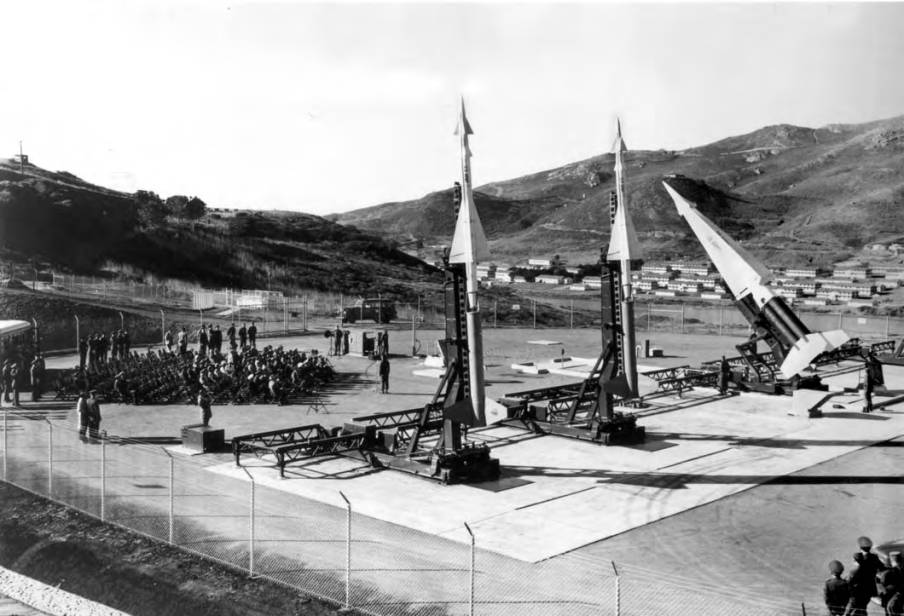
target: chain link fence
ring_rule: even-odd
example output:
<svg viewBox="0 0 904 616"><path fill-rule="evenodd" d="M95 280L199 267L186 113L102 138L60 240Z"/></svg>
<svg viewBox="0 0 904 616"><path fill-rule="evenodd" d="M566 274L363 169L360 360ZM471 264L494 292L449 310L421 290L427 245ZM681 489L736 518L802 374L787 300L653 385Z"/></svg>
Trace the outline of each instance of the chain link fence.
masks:
<svg viewBox="0 0 904 616"><path fill-rule="evenodd" d="M335 506L314 501L255 482L250 472L245 480L206 470L210 458L186 458L158 446L115 439L82 441L67 411L27 411L4 409L2 421L2 473L5 481L95 517L247 572L249 576L263 576L341 606L380 616L481 616L714 615L792 616L802 613L802 604L773 596L756 595L737 589L708 586L700 581L586 556L578 551L532 564L517 561L480 548L479 533L469 545L356 514L355 505L337 492Z"/></svg>

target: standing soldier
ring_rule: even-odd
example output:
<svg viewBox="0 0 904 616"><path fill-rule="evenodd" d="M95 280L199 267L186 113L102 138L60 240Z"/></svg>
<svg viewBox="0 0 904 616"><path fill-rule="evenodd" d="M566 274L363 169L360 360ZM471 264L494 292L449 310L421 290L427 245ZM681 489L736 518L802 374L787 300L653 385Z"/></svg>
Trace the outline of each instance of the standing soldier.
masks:
<svg viewBox="0 0 904 616"><path fill-rule="evenodd" d="M184 325L178 335L178 340L180 356L186 354L188 349L188 338L187 334Z"/></svg>
<svg viewBox="0 0 904 616"><path fill-rule="evenodd" d="M388 393L389 389L389 385L390 363L387 355L384 354L379 365L379 373L381 380L381 393Z"/></svg>
<svg viewBox="0 0 904 616"><path fill-rule="evenodd" d="M334 332L333 333L333 347L334 355L338 356L341 355L343 334L341 328L338 323Z"/></svg>
<svg viewBox="0 0 904 616"><path fill-rule="evenodd" d="M213 331L214 341L214 349L215 353L219 356L222 351L223 334L218 323Z"/></svg>
<svg viewBox="0 0 904 616"><path fill-rule="evenodd" d="M12 365L12 359L8 359L3 362L2 369L2 374L0 374L0 378L2 378L3 400L5 402L10 402L10 393L12 389L12 385L10 376Z"/></svg>
<svg viewBox="0 0 904 616"><path fill-rule="evenodd" d="M198 331L199 351L199 357L206 357L207 351L207 344L208 342L207 331L203 323L202 324Z"/></svg>
<svg viewBox="0 0 904 616"><path fill-rule="evenodd" d="M43 383L45 368L45 362L41 353L38 353L33 360L30 367L32 390L32 400L37 401L41 398Z"/></svg>
<svg viewBox="0 0 904 616"><path fill-rule="evenodd" d="M96 390L91 390L87 401L88 415L88 430L90 438L99 438L99 429L101 421L101 415L99 402L96 397Z"/></svg>
<svg viewBox="0 0 904 616"><path fill-rule="evenodd" d="M829 569L832 576L826 580L824 590L824 598L827 609L830 616L843 616L846 610L850 597L850 590L847 582L841 577L844 567L842 563L836 560L829 562Z"/></svg>
<svg viewBox="0 0 904 616"><path fill-rule="evenodd" d="M173 335L171 330L167 330L164 336L164 343L168 351L172 352L174 343L173 339Z"/></svg>
<svg viewBox="0 0 904 616"><path fill-rule="evenodd" d="M724 395L727 393L728 385L731 375L731 368L724 355L723 354L720 364L718 382L718 387L720 395Z"/></svg>
<svg viewBox="0 0 904 616"><path fill-rule="evenodd" d="M10 369L10 378L13 396L13 405L17 407L20 405L20 401L19 396L22 383L23 370L21 369L18 361L14 361Z"/></svg>
<svg viewBox="0 0 904 616"><path fill-rule="evenodd" d="M870 570L870 566L865 566L866 556L865 552L856 552L853 557L855 564L850 573L847 580L850 591L850 598L847 612L847 616L867 616L867 607L871 598L876 593L876 585L875 576Z"/></svg>
<svg viewBox="0 0 904 616"><path fill-rule="evenodd" d="M246 347L247 333L246 325L243 323L238 332L241 350L244 351L245 347Z"/></svg>
<svg viewBox="0 0 904 616"><path fill-rule="evenodd" d="M111 358L114 362L119 356L120 344L119 330L113 330L110 335L111 345Z"/></svg>
<svg viewBox="0 0 904 616"><path fill-rule="evenodd" d="M873 407L872 397L875 387L884 385L884 378L882 365L875 355L872 350L869 350L865 362L864 395L864 413L870 413L874 410Z"/></svg>
<svg viewBox="0 0 904 616"><path fill-rule="evenodd" d="M256 349L256 342L257 330L256 326L253 321L248 328L247 332L249 343L251 347Z"/></svg>
<svg viewBox="0 0 904 616"><path fill-rule="evenodd" d="M121 334L122 346L122 350L126 358L128 358L130 353L131 341L130 336L128 330L123 330Z"/></svg>
<svg viewBox="0 0 904 616"><path fill-rule="evenodd" d="M212 416L211 399L207 387L202 387L199 392L197 402L200 410L202 426L207 427Z"/></svg>
<svg viewBox="0 0 904 616"><path fill-rule="evenodd" d="M349 354L350 330L345 329L347 330L343 330L342 353L344 355Z"/></svg>
<svg viewBox="0 0 904 616"><path fill-rule="evenodd" d="M230 351L236 347L236 330L234 321L227 330L226 334L230 347Z"/></svg>
<svg viewBox="0 0 904 616"><path fill-rule="evenodd" d="M76 411L77 411L79 430L79 438L83 441L85 441L87 437L87 433L90 422L89 410L87 402L88 398L86 393L83 391L78 398Z"/></svg>

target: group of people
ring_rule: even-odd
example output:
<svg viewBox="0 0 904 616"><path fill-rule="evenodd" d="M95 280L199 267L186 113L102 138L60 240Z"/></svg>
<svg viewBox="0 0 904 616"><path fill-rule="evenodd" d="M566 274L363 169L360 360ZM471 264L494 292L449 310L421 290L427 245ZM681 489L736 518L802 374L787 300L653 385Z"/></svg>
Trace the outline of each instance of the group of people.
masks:
<svg viewBox="0 0 904 616"><path fill-rule="evenodd" d="M129 332L123 328L112 332L109 337L102 333L95 333L91 335L80 337L78 344L78 348L80 367L92 369L99 365L106 364L111 360L127 357L130 353L131 343Z"/></svg>
<svg viewBox="0 0 904 616"><path fill-rule="evenodd" d="M834 560L829 563L830 578L826 580L824 588L824 597L828 613L832 616L866 616L869 603L874 597L878 599L885 611L886 616L904 616L904 556L899 552L891 552L888 564L884 563L876 553L872 552L872 541L867 537L858 537L859 551L853 555L853 565L847 576L843 576L845 568L841 561Z"/></svg>
<svg viewBox="0 0 904 616"><path fill-rule="evenodd" d="M42 353L38 353L29 361L25 358L15 356L7 357L0 362L0 385L2 389L3 401L18 406L20 405L20 392L30 386L33 401L40 400L44 386L46 367Z"/></svg>
<svg viewBox="0 0 904 616"><path fill-rule="evenodd" d="M219 325L207 324L202 323L195 336L198 342L198 355L213 358L223 355L224 334ZM225 339L229 345L229 352L237 350L243 351L248 348L256 349L257 331L257 326L253 322L236 328L235 323L231 323L225 332ZM164 335L164 345L170 353L176 352L183 354L188 353L189 335L184 326L175 336L172 330L168 330Z"/></svg>
<svg viewBox="0 0 904 616"><path fill-rule="evenodd" d="M289 398L313 392L333 377L333 370L327 359L313 351L309 353L268 346L260 350L247 346L240 352L236 347L224 354L188 350L184 353L176 353L165 349L151 350L143 354L137 353L85 370L78 368L64 376L57 390L62 398L92 389L100 399L137 404L196 402L200 390L204 390L213 403L283 403Z"/></svg>

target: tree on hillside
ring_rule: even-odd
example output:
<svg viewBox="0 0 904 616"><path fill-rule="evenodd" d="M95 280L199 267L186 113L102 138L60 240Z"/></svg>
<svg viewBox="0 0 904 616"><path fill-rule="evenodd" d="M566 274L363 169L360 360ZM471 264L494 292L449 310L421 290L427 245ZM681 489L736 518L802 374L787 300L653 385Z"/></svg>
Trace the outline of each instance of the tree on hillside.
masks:
<svg viewBox="0 0 904 616"><path fill-rule="evenodd" d="M166 198L166 208L170 214L180 218L191 219L196 219L202 217L206 210L206 205L204 201L195 196L189 197L182 195L174 195Z"/></svg>
<svg viewBox="0 0 904 616"><path fill-rule="evenodd" d="M157 194L151 191L137 190L134 197L138 207L138 213L140 221L145 224L161 224L166 218L167 210L163 201Z"/></svg>

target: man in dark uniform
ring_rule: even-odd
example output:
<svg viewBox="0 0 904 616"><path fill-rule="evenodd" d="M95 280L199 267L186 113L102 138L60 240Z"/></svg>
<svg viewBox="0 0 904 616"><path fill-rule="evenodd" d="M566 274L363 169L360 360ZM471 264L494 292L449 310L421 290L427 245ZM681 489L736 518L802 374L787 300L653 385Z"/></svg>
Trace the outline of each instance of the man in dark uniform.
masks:
<svg viewBox="0 0 904 616"><path fill-rule="evenodd" d="M827 609L830 616L843 616L846 610L850 597L850 590L847 582L841 577L844 567L842 563L836 560L829 562L829 570L832 576L826 580L824 590L824 598Z"/></svg>
<svg viewBox="0 0 904 616"><path fill-rule="evenodd" d="M12 390L12 385L10 376L12 365L12 360L8 359L3 362L2 369L2 374L0 374L0 380L2 380L3 398L3 402L10 402L10 393Z"/></svg>
<svg viewBox="0 0 904 616"><path fill-rule="evenodd" d="M379 373L381 380L381 393L388 393L389 388L390 363L387 355L384 354L379 365Z"/></svg>
<svg viewBox="0 0 904 616"><path fill-rule="evenodd" d="M99 402L96 397L96 390L90 390L87 402L88 426L88 433L91 438L99 438L99 429L101 421L101 415Z"/></svg>
<svg viewBox="0 0 904 616"><path fill-rule="evenodd" d="M238 332L240 345L240 349L244 350L246 346L247 336L247 329L245 324L243 323Z"/></svg>
<svg viewBox="0 0 904 616"><path fill-rule="evenodd" d="M20 405L20 399L19 395L22 387L23 374L23 370L20 366L18 360L12 364L10 371L10 380L12 387L13 401L13 405L17 407Z"/></svg>
<svg viewBox="0 0 904 616"><path fill-rule="evenodd" d="M865 360L864 398L865 400L864 413L872 413L873 409L872 395L876 386L884 385L884 377L881 363L870 349Z"/></svg>
<svg viewBox="0 0 904 616"><path fill-rule="evenodd" d="M219 324L217 324L213 332L214 342L214 351L218 357L222 352L222 345L223 339L222 332L220 328Z"/></svg>
<svg viewBox="0 0 904 616"><path fill-rule="evenodd" d="M731 368L724 355L723 354L720 364L718 380L718 387L720 395L724 395L726 394L731 375Z"/></svg>
<svg viewBox="0 0 904 616"><path fill-rule="evenodd" d="M342 333L341 327L337 324L336 328L333 333L333 353L337 356L341 355L343 334Z"/></svg>
<svg viewBox="0 0 904 616"><path fill-rule="evenodd" d="M199 350L198 352L200 357L206 357L207 351L207 344L208 342L207 331L204 325L202 324L198 331Z"/></svg>
<svg viewBox="0 0 904 616"><path fill-rule="evenodd" d="M37 353L30 366L30 372L32 388L32 400L37 401L41 399L45 368L45 362L41 353Z"/></svg>
<svg viewBox="0 0 904 616"><path fill-rule="evenodd" d="M234 349L236 346L236 330L234 322L230 324L230 325L226 332L227 337L230 347L230 349Z"/></svg>
<svg viewBox="0 0 904 616"><path fill-rule="evenodd" d="M123 355L127 358L130 352L131 342L130 336L128 330L123 330L121 333L121 338Z"/></svg>
<svg viewBox="0 0 904 616"><path fill-rule="evenodd" d="M173 348L173 335L171 330L167 330L164 336L164 343L166 347L167 351L172 352Z"/></svg>
<svg viewBox="0 0 904 616"><path fill-rule="evenodd" d="M850 598L847 612L847 616L867 616L867 607L871 598L876 593L876 584L875 575L866 563L866 554L862 551L854 554L854 560L855 564L848 577L848 583L850 591Z"/></svg>
<svg viewBox="0 0 904 616"><path fill-rule="evenodd" d="M854 557L858 565L850 574L849 581L851 588L851 605L854 610L862 610L862 612L852 611L852 616L863 616L866 612L866 607L872 597L878 596L878 591L876 581L878 573L887 568L877 555L871 551L872 543L869 537L861 536L857 540L860 551Z"/></svg>
<svg viewBox="0 0 904 616"><path fill-rule="evenodd" d="M252 348L256 348L256 342L257 330L256 325L252 322L247 331L248 338L249 344Z"/></svg>

